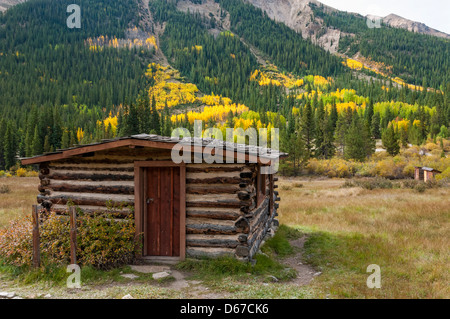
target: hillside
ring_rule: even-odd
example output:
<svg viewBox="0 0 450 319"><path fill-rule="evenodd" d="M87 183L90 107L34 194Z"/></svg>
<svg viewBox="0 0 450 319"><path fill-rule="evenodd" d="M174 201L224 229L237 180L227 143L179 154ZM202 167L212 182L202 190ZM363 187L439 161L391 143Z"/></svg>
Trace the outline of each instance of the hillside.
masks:
<svg viewBox="0 0 450 319"><path fill-rule="evenodd" d="M384 23L393 27L405 29L411 32L419 33L429 35L450 39L450 35L446 33L437 30L429 27L423 23L418 22L407 19L402 17L395 14L391 14L381 19Z"/></svg>
<svg viewBox="0 0 450 319"><path fill-rule="evenodd" d="M267 13L270 18L276 21L284 23L287 26L297 32L301 33L304 39L309 39L326 50L332 53L336 53L338 49L340 37L342 32L340 30L326 27L323 24L323 20L315 16L310 4L311 3L317 6L321 5L320 1L312 0L284 0L280 1L266 0L246 0L251 4ZM330 12L337 12L337 10L327 6L323 6Z"/></svg>
<svg viewBox="0 0 450 319"><path fill-rule="evenodd" d="M323 7L326 12L332 14L341 13L345 13L326 5L316 0L283 0L279 1L269 0L245 0L266 12L270 18L283 23L298 32L302 32L302 37L315 39L317 37L317 44L330 51L335 53L334 46L330 46L331 39L335 45L339 42L339 33L342 32L339 28L330 28L324 24L322 18L315 16L311 6ZM385 17L379 17L385 24L396 28L405 29L411 32L435 36L449 39L450 35L429 27L423 23L418 22L406 19L395 14L391 14ZM367 18L358 14L352 13L347 13L363 19Z"/></svg>
<svg viewBox="0 0 450 319"><path fill-rule="evenodd" d="M0 3L0 12L3 12L7 10L13 6L14 6L20 3L26 2L28 0L1 0Z"/></svg>
<svg viewBox="0 0 450 319"><path fill-rule="evenodd" d="M257 6L261 1L222 0L142 1L122 0L114 2L85 0L90 9L83 15L83 29L68 30L63 19L54 19L55 15L65 17L69 0L58 1L57 6L48 0L35 0L12 8L0 17L0 93L1 126L0 169L14 166L16 156L29 156L102 139L145 132L170 135L172 128L182 126L192 130L193 119L203 119L207 127L262 128L280 127L283 147L294 155L293 166L302 165L312 157L329 158L336 154L363 161L374 152L374 139L380 139L389 126L404 130L397 138L403 143L422 144L427 138L446 137L450 116L448 75L446 71L449 62L449 41L384 26L375 33L368 29L363 18L322 6L317 2L298 1L264 2L271 5L271 13L264 14ZM294 19L296 10L305 11L315 22ZM280 18L291 16L288 24L271 20L270 15ZM329 39L329 50L322 49L316 42ZM350 142L368 147L349 148ZM349 136L361 131L357 141ZM339 36L339 43L335 42L334 33Z"/></svg>
<svg viewBox="0 0 450 319"><path fill-rule="evenodd" d="M330 52L354 59L367 65L367 59L383 64L393 69L388 73L403 78L407 82L413 83L418 85L422 84L423 78L427 78L427 84L437 88L440 84L448 79L445 71L449 66L448 53L446 56L439 54L448 50L450 35L430 28L422 23L411 21L392 14L382 19L383 23L382 29L370 30L365 23L367 18L358 14L343 12L322 4L318 1L298 0L269 1L265 0L247 0L247 2L263 10L272 19L283 23L297 32L301 32L302 36ZM439 77L439 82L427 76L428 71L424 72L417 69L424 64L429 64L425 67L433 73L435 77ZM412 56L412 62L405 61L405 55ZM424 35L432 35L440 38L431 38ZM391 44L399 43L398 47ZM443 66L437 69L436 65Z"/></svg>

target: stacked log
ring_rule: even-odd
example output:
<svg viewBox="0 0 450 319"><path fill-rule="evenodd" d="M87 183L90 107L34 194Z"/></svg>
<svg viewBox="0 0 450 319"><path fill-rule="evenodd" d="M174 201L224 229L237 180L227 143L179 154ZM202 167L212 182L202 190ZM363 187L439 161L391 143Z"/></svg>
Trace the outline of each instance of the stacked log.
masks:
<svg viewBox="0 0 450 319"><path fill-rule="evenodd" d="M258 170L256 165L212 166L193 164L187 167L187 229L187 252L192 257L204 256L215 257L219 255L233 255L241 260L249 260L253 258L271 227L276 215L276 206L275 201L279 200L278 193L274 191L276 178L266 178L266 191L259 205L255 186Z"/></svg>
<svg viewBox="0 0 450 319"><path fill-rule="evenodd" d="M213 257L227 255L234 256L239 247L247 244L248 221L244 218L250 207L255 205L255 194L254 183L256 176L255 165L245 164L189 164L186 168L186 234L187 256L192 257L206 256Z"/></svg>
<svg viewBox="0 0 450 319"><path fill-rule="evenodd" d="M86 213L96 213L106 211L116 213L123 217L131 214L134 204L134 161L170 160L170 151L122 148L109 150L83 156L73 157L48 163L41 164L39 177L41 181L39 188L40 193L37 198L38 203L42 204L46 209L50 209L60 214L67 214L68 204L74 204Z"/></svg>

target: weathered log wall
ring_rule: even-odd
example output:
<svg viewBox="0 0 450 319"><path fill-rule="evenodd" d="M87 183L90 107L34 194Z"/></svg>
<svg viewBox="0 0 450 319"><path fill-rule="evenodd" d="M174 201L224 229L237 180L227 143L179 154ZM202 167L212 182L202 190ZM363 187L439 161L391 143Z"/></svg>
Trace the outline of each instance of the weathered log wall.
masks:
<svg viewBox="0 0 450 319"><path fill-rule="evenodd" d="M95 153L90 156L79 157L72 157L62 160L41 164L39 177L41 181L39 188L38 203L59 213L67 213L67 204L72 203L76 205L86 213L107 211L119 212L124 215L129 214L134 205L134 161L147 161L170 160L170 151L166 151L138 148L131 148L125 147Z"/></svg>
<svg viewBox="0 0 450 319"><path fill-rule="evenodd" d="M241 247L247 244L248 221L245 216L256 204L256 196L255 185L256 173L255 165L249 164L189 164L186 168L186 183L187 187L186 204L187 219L186 224L186 231L187 255L191 257L207 256L212 257L227 255L235 256Z"/></svg>
<svg viewBox="0 0 450 319"><path fill-rule="evenodd" d="M267 233L276 214L276 205L272 205L274 211L270 212L271 203L270 198L276 199L271 185L274 179L266 178L266 195L261 204L257 205L256 181L258 169L256 164L186 164L186 253L188 257L232 255L247 261L254 256ZM41 164L40 180L38 202L44 206L61 213L67 212L67 203L73 203L86 212L114 211L126 215L130 213L134 205L134 161L166 161L171 159L170 151L134 148L121 148L119 149L97 152L88 157L75 157L53 162Z"/></svg>

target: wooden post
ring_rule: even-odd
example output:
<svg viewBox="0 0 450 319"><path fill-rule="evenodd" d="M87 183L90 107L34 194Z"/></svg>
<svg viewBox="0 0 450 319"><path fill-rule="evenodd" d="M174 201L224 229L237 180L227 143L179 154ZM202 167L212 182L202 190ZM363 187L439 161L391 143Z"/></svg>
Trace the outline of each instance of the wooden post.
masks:
<svg viewBox="0 0 450 319"><path fill-rule="evenodd" d="M72 206L69 211L70 219L70 234L71 264L76 264L77 262L76 256L77 246L77 239L76 214L76 208Z"/></svg>
<svg viewBox="0 0 450 319"><path fill-rule="evenodd" d="M33 267L37 269L40 265L40 244L39 223L39 209L37 205L33 205L32 208L32 223L33 227L32 231L33 241Z"/></svg>

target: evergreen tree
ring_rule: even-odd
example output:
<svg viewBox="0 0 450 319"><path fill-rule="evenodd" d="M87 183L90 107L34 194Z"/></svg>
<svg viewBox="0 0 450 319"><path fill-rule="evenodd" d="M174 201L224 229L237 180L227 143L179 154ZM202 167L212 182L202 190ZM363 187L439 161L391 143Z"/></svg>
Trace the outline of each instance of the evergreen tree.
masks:
<svg viewBox="0 0 450 319"><path fill-rule="evenodd" d="M379 139L381 138L380 123L380 115L377 111L372 117L371 126L371 131L372 135L375 139Z"/></svg>
<svg viewBox="0 0 450 319"><path fill-rule="evenodd" d="M333 123L334 121L331 117L331 115L327 117L327 113L325 113L326 118L325 121L326 123L324 135L323 149L324 159L328 159L334 156L335 152L334 140L334 136L335 128Z"/></svg>
<svg viewBox="0 0 450 319"><path fill-rule="evenodd" d="M34 133L34 129L30 130L32 129L29 127L28 127L26 132L25 141L25 156L27 157L31 157L33 152L32 151L32 144Z"/></svg>
<svg viewBox="0 0 450 319"><path fill-rule="evenodd" d="M331 106L330 117L330 121L332 125L333 131L336 127L336 126L338 119L338 113L335 100L333 99L332 105Z"/></svg>
<svg viewBox="0 0 450 319"><path fill-rule="evenodd" d="M38 127L36 125L33 137L32 148L32 156L34 156L39 155L43 153L43 143L40 137Z"/></svg>
<svg viewBox="0 0 450 319"><path fill-rule="evenodd" d="M335 134L334 132L335 136L334 138L337 144L338 150L339 151L341 155L345 155L346 140L346 136L348 129L351 124L353 116L350 108L348 108L345 112L339 115L338 118L336 125Z"/></svg>
<svg viewBox="0 0 450 319"><path fill-rule="evenodd" d="M408 134L407 129L403 127L399 127L398 132L399 140L402 147L405 148L408 146Z"/></svg>
<svg viewBox="0 0 450 319"><path fill-rule="evenodd" d="M366 157L368 157L375 153L376 147L376 141L371 132L371 128L370 123L366 120L365 120L361 123L362 127L362 132L361 132L365 147L364 148L366 155Z"/></svg>
<svg viewBox="0 0 450 319"><path fill-rule="evenodd" d="M15 140L15 134L13 128L11 124L8 124L7 127L4 137L4 155L5 167L7 170L9 169L16 164L16 152L17 146Z"/></svg>
<svg viewBox="0 0 450 319"><path fill-rule="evenodd" d="M128 109L129 109L129 113L126 117L126 125L124 133L125 136L128 136L140 134L139 127L139 122L138 113L136 108L134 104L131 104Z"/></svg>
<svg viewBox="0 0 450 319"><path fill-rule="evenodd" d="M421 145L423 142L422 134L420 128L413 124L409 129L408 134L408 138L409 142L415 145Z"/></svg>
<svg viewBox="0 0 450 319"><path fill-rule="evenodd" d="M62 149L66 149L69 148L70 144L69 132L68 130L64 130L62 135L61 146Z"/></svg>
<svg viewBox="0 0 450 319"><path fill-rule="evenodd" d="M170 114L169 109L166 105L163 111L164 122L161 123L163 123L161 127L162 132L160 133L164 136L168 136L170 137L172 133L172 125L171 118Z"/></svg>
<svg viewBox="0 0 450 319"><path fill-rule="evenodd" d="M308 100L303 110L303 114L301 115L300 124L300 132L304 142L305 148L306 153L305 153L307 160L311 157L313 146L314 135L315 131L314 122L314 115L311 104Z"/></svg>
<svg viewBox="0 0 450 319"><path fill-rule="evenodd" d="M151 117L151 113L150 102L148 96L148 94L145 94L143 99L140 97L138 101L138 111L139 119L140 133L146 133L146 134L150 133L150 132L152 128Z"/></svg>
<svg viewBox="0 0 450 319"><path fill-rule="evenodd" d="M344 157L347 159L353 159L359 161L364 161L367 155L366 148L366 144L363 136L361 133L363 129L363 124L362 126L358 116L355 111L355 116L354 116L351 124L345 136L345 142Z"/></svg>
<svg viewBox="0 0 450 319"><path fill-rule="evenodd" d="M385 130L382 135L382 139L383 145L386 149L387 153L392 156L396 156L400 151L400 148L398 135L393 125L391 123Z"/></svg>
<svg viewBox="0 0 450 319"><path fill-rule="evenodd" d="M300 122L296 121L289 124L289 128L287 130L283 130L282 135L285 137L282 141L281 145L282 149L287 151L289 155L289 159L292 161L293 167L293 175L298 175L304 164L308 160L310 155L307 152L305 147L304 140L301 133Z"/></svg>
<svg viewBox="0 0 450 319"><path fill-rule="evenodd" d="M44 147L43 145L44 152L50 152L50 150L51 148L49 135L46 135L44 139Z"/></svg>
<svg viewBox="0 0 450 319"><path fill-rule="evenodd" d="M4 149L5 144L7 124L6 120L3 117L0 121L0 170L1 170L5 169L5 153Z"/></svg>
<svg viewBox="0 0 450 319"><path fill-rule="evenodd" d="M323 100L321 99L316 109L315 118L315 137L314 141L315 149L315 156L318 158L325 158L325 148L324 144L326 127L326 123L325 112L323 102Z"/></svg>
<svg viewBox="0 0 450 319"><path fill-rule="evenodd" d="M152 97L151 114L151 132L154 134L160 135L161 133L160 120L160 116L157 110L156 105L156 100L154 96Z"/></svg>
<svg viewBox="0 0 450 319"><path fill-rule="evenodd" d="M372 123L372 120L374 113L373 103L373 99L370 99L369 104L367 106L364 114L366 122L369 123L369 127Z"/></svg>
<svg viewBox="0 0 450 319"><path fill-rule="evenodd" d="M445 150L444 145L443 139L441 136L440 140L441 154L441 158L446 158Z"/></svg>

